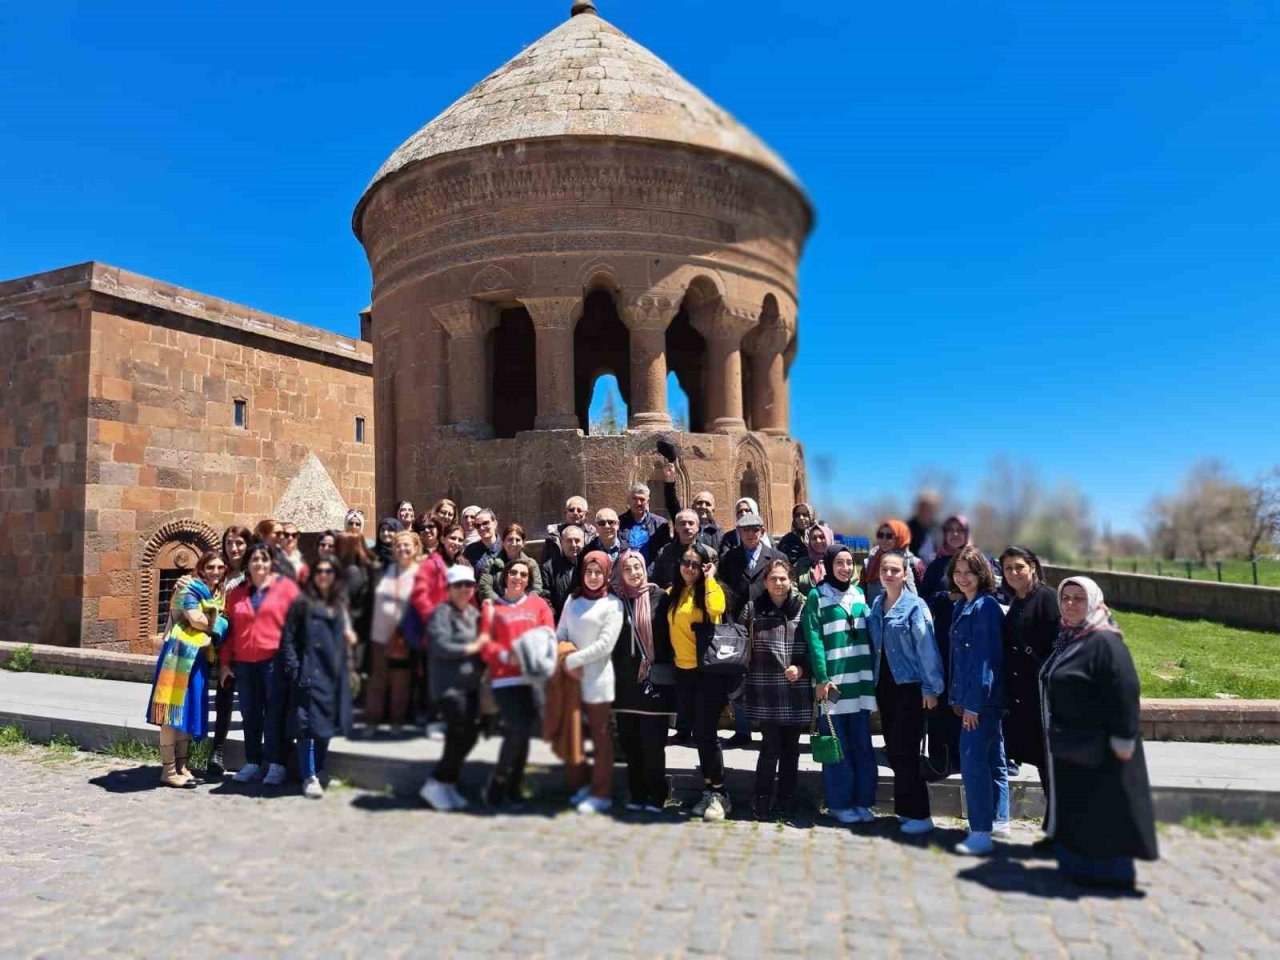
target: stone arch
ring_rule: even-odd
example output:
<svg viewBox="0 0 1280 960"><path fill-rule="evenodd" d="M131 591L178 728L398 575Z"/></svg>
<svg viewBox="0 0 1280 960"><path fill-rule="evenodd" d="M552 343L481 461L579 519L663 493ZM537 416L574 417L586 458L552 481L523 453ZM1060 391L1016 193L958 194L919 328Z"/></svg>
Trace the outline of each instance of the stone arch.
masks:
<svg viewBox="0 0 1280 960"><path fill-rule="evenodd" d="M771 473L767 454L760 442L748 433L739 443L735 451L733 476L731 489L735 501L747 495L758 502L767 529L771 529L772 520Z"/></svg>
<svg viewBox="0 0 1280 960"><path fill-rule="evenodd" d="M159 631L156 626L159 615L160 588L165 571L187 568L177 565L180 560L189 559L178 555L184 549L195 554L189 560L192 567L201 552L220 548L220 535L214 528L202 522L184 518L163 523L150 537L141 542L135 554L134 566L137 571L138 607L138 641L144 643L151 640Z"/></svg>
<svg viewBox="0 0 1280 960"><path fill-rule="evenodd" d="M706 309L720 297L720 288L710 276L701 273L691 278L682 298L680 306L666 332L665 347L669 372L674 375L679 386L688 400L689 433L705 432L708 413L706 393L706 377L707 351L705 337L693 326L693 318L697 311Z"/></svg>
<svg viewBox="0 0 1280 960"><path fill-rule="evenodd" d="M617 268L611 261L598 257L592 257L584 262L578 269L575 276L576 285L582 290L584 297L595 290L605 290L616 298L621 285Z"/></svg>
<svg viewBox="0 0 1280 960"><path fill-rule="evenodd" d="M529 311L523 306L500 310L497 326L489 333L490 364L491 422L495 438L511 438L520 432L534 429L537 410L537 382L539 374L536 362L536 333Z"/></svg>
<svg viewBox="0 0 1280 960"><path fill-rule="evenodd" d="M599 377L607 373L615 377L624 402L629 409L631 405L630 335L621 318L613 291L597 288L587 293L583 300L581 316L574 329L573 338L575 411L582 431L589 432L589 408L593 389Z"/></svg>

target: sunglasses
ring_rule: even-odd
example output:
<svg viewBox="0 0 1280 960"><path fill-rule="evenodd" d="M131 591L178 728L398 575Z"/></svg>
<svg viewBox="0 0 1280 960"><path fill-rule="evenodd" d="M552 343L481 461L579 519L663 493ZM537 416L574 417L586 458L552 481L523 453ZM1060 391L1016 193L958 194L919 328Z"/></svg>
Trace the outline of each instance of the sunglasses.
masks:
<svg viewBox="0 0 1280 960"><path fill-rule="evenodd" d="M877 539L882 540L891 540L895 539L895 535L891 532L881 532L877 534Z"/></svg>
<svg viewBox="0 0 1280 960"><path fill-rule="evenodd" d="M313 576L336 576L336 570L329 567L321 567L323 568L318 568L313 571Z"/></svg>
<svg viewBox="0 0 1280 960"><path fill-rule="evenodd" d="M680 562L681 567L687 569L701 569L703 565L702 561L699 560L683 559Z"/></svg>
<svg viewBox="0 0 1280 960"><path fill-rule="evenodd" d="M525 570L510 570L507 575L508 578L523 578L527 579L529 575Z"/></svg>
<svg viewBox="0 0 1280 960"><path fill-rule="evenodd" d="M614 526L618 525L619 521L617 520L607 520L596 519L596 526Z"/></svg>

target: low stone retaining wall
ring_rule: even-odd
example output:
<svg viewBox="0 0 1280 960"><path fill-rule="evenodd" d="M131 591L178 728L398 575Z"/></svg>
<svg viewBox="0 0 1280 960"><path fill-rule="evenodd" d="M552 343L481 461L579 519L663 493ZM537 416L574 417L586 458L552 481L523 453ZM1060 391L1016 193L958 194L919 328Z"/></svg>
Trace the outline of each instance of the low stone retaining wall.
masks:
<svg viewBox="0 0 1280 960"><path fill-rule="evenodd" d="M1097 582L1110 606L1178 617L1205 619L1250 629L1280 632L1280 589L1097 570L1050 565L1044 567L1047 581L1054 586L1068 576L1087 576Z"/></svg>
<svg viewBox="0 0 1280 960"><path fill-rule="evenodd" d="M89 649L36 644L30 646L32 660L31 669L39 671L109 679L151 683L154 677L156 660L154 656L106 652ZM23 657L27 645L9 642L0 642L0 666L7 667L15 655Z"/></svg>

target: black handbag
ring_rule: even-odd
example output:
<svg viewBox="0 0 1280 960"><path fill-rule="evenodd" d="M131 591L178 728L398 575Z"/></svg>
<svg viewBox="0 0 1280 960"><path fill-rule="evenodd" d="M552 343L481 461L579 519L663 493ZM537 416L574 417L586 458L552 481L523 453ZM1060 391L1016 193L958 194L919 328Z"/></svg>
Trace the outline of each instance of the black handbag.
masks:
<svg viewBox="0 0 1280 960"><path fill-rule="evenodd" d="M1090 768L1100 766L1107 757L1109 737L1105 730L1071 728L1058 723L1051 723L1048 737L1050 754L1052 758L1074 766Z"/></svg>
<svg viewBox="0 0 1280 960"><path fill-rule="evenodd" d="M705 675L722 677L739 682L746 675L750 662L751 632L752 617L746 626L735 623L721 623L717 624L699 623L693 625L698 651L698 669Z"/></svg>
<svg viewBox="0 0 1280 960"><path fill-rule="evenodd" d="M674 663L650 663L646 678L649 683L655 686L675 686L676 678Z"/></svg>
<svg viewBox="0 0 1280 960"><path fill-rule="evenodd" d="M953 765L950 746L944 738L939 738L931 745L926 720L920 743L919 770L921 778L928 783L938 782L947 778L958 771L958 765ZM937 760L931 756L930 745L940 749L941 757Z"/></svg>

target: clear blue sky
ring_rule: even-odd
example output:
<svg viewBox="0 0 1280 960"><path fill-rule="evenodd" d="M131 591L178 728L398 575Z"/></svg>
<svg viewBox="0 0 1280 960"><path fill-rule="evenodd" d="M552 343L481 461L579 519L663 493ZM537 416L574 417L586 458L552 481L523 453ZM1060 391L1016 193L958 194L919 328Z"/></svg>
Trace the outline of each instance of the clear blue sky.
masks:
<svg viewBox="0 0 1280 960"><path fill-rule="evenodd" d="M1150 494L1172 488L1192 458L1218 455L1245 477L1277 460L1280 417L1280 6L1257 0L1146 3L1027 0L887 4L600 0L601 14L664 58L783 154L810 190L819 218L801 270L801 351L792 372L792 428L810 453L836 457L838 495L853 501L907 488L916 469L930 464L954 473L970 493L995 453L1036 463L1048 480L1072 479L1117 528L1137 527ZM368 266L348 227L352 208L368 179L390 151L488 72L561 21L569 0L491 0L487 3L333 2L43 2L0 6L0 278L94 258L323 327L355 334L356 312L370 299Z"/></svg>

